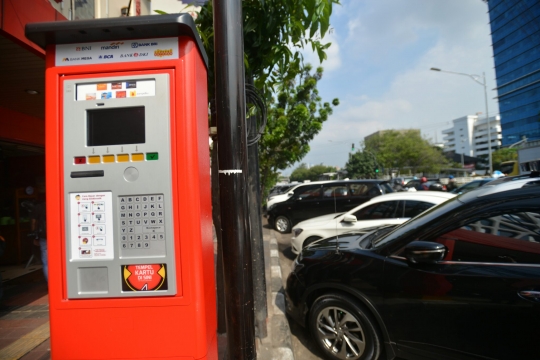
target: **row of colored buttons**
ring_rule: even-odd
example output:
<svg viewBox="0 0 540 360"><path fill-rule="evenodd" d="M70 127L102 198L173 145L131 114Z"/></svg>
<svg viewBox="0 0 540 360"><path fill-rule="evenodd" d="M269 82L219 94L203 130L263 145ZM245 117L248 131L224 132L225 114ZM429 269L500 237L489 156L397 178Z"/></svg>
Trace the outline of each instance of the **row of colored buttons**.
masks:
<svg viewBox="0 0 540 360"><path fill-rule="evenodd" d="M102 155L80 156L74 157L74 164L96 164L105 163L124 162L128 162L130 161L135 162L147 160L147 161L158 160L159 157L157 152L153 152L151 153L146 153L146 157L144 153L123 154L113 155L115 154L107 155Z"/></svg>

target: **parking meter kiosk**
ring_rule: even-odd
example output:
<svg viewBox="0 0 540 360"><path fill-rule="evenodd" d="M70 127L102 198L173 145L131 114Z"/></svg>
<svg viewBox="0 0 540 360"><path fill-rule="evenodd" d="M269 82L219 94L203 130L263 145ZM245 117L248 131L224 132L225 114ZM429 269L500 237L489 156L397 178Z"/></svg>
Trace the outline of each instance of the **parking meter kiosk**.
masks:
<svg viewBox="0 0 540 360"><path fill-rule="evenodd" d="M51 345L51 358L57 359L217 359L216 310L208 138L207 59L192 19L188 14L29 24L26 29L27 37L46 50L46 167Z"/></svg>

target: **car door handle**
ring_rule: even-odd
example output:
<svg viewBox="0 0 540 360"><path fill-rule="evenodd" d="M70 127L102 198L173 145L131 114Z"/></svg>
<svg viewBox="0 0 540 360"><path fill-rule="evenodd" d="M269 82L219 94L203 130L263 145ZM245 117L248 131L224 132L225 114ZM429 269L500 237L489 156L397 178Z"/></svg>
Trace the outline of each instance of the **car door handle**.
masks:
<svg viewBox="0 0 540 360"><path fill-rule="evenodd" d="M536 291L524 290L525 291L520 291L518 292L519 296L527 300L531 300L536 302L540 302L540 291Z"/></svg>

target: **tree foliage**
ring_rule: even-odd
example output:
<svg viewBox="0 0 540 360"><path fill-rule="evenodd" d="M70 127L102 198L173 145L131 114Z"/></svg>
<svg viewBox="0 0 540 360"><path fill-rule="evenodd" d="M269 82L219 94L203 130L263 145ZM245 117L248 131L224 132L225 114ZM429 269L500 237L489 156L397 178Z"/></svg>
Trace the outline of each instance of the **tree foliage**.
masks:
<svg viewBox="0 0 540 360"><path fill-rule="evenodd" d="M253 79L255 86L265 92L272 92L275 85L284 81L290 81L294 79L302 67L302 57L300 50L309 46L317 54L321 62L326 59L326 49L332 44L320 42L329 29L333 4L339 4L339 0L242 0L244 51L244 63L246 71L246 78ZM213 95L214 79L213 69L214 53L213 10L212 1L209 1L201 10L196 20L197 27L209 59L209 85L210 99Z"/></svg>
<svg viewBox="0 0 540 360"><path fill-rule="evenodd" d="M338 99L334 99L332 103L323 102L318 93L317 84L323 75L323 70L320 66L314 73L310 73L312 66L306 65L298 74L294 82L288 82L282 86L280 91L275 99L268 99L269 107L267 111L268 120L266 130L259 143L259 152L261 179L261 183L264 189L271 187L277 175L279 169L284 169L302 159L310 150L309 143L322 129L322 125L332 113L333 107L339 104Z"/></svg>
<svg viewBox="0 0 540 360"><path fill-rule="evenodd" d="M301 163L291 174L290 179L292 181L299 181L301 182L307 180L313 181L317 181L322 174L332 172L337 172L336 168L331 166L326 166L322 164L316 165L309 168L307 166L305 163Z"/></svg>
<svg viewBox="0 0 540 360"><path fill-rule="evenodd" d="M518 160L518 149L516 148L502 148L492 152L492 160L493 170L500 170L500 166L502 162L514 160Z"/></svg>
<svg viewBox="0 0 540 360"><path fill-rule="evenodd" d="M416 130L403 131L389 130L368 138L364 143L364 151L368 151L375 154L378 164L385 169L395 169L401 172L410 170L414 173L422 172L431 173L435 173L440 171L440 169L448 165L448 161L443 155L441 151L433 146L429 141L421 137L420 132Z"/></svg>
<svg viewBox="0 0 540 360"><path fill-rule="evenodd" d="M262 190L270 188L278 180L278 169L284 169L305 156L309 150L308 142L321 130L322 124L332 112L332 106L328 102L323 103L316 89L317 82L321 79L323 71L320 67L313 74L311 66L303 64L301 49L309 48L316 52L321 62L326 58L326 50L331 44L320 41L328 31L333 4L339 4L338 0L242 0L244 50L244 61L247 81L252 82L262 93L267 105L268 124L259 144L259 156ZM211 104L214 97L214 59L213 6L210 0L202 9L196 20L197 27L209 59L208 85ZM338 100L334 99L333 106L338 105Z"/></svg>
<svg viewBox="0 0 540 360"><path fill-rule="evenodd" d="M351 155L348 161L345 166L346 171L349 178L375 178L377 175L375 171L378 167L378 164L374 154L367 151L357 151Z"/></svg>

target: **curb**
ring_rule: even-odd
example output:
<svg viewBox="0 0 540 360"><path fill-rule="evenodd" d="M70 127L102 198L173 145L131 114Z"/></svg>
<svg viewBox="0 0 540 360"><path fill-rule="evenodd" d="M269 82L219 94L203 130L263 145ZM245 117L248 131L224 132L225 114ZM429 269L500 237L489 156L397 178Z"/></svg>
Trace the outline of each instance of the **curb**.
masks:
<svg viewBox="0 0 540 360"><path fill-rule="evenodd" d="M277 242L275 238L271 238L269 243L270 253L270 289L271 291L269 309L269 335L271 336L272 350L272 360L294 360L294 353L292 348L291 331L285 313L286 306L283 286L283 282Z"/></svg>

